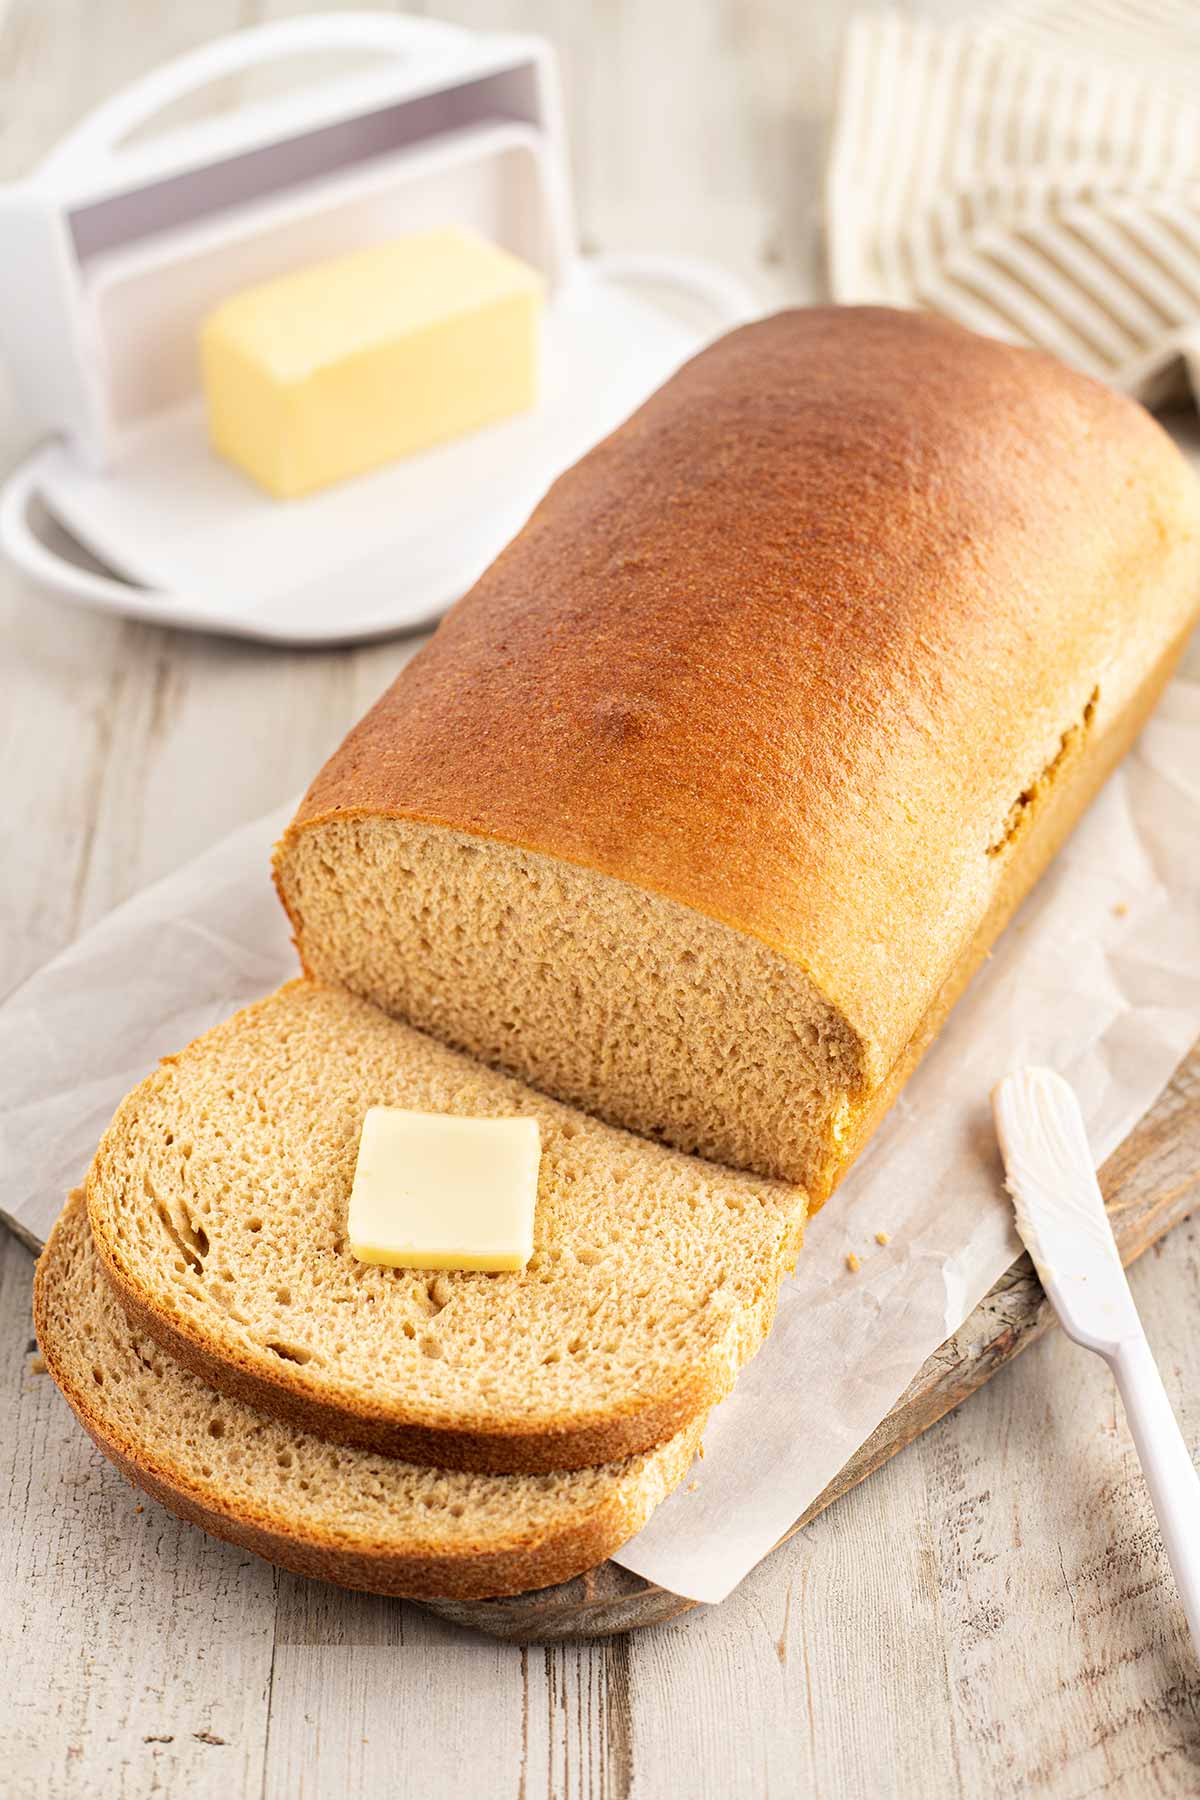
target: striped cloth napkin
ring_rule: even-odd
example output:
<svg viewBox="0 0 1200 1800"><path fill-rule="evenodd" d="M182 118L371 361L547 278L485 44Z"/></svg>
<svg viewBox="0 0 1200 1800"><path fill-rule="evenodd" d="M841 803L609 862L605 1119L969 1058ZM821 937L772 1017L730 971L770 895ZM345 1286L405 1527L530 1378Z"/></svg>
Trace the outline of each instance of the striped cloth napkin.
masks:
<svg viewBox="0 0 1200 1800"><path fill-rule="evenodd" d="M988 335L1040 346L1156 407L1200 395L1200 4L1195 0L1018 0L939 24L887 12L859 15L850 24L844 52L826 196L831 289L837 301L899 305L939 312Z"/></svg>

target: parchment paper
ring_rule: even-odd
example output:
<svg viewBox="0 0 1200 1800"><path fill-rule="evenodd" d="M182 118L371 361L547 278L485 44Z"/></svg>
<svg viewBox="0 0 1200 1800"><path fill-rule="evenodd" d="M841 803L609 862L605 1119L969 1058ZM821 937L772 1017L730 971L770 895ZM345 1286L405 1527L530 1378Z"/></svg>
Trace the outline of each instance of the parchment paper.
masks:
<svg viewBox="0 0 1200 1800"><path fill-rule="evenodd" d="M1134 753L1104 792L1006 935L849 1180L812 1225L796 1276L785 1285L774 1333L707 1428L705 1460L617 1559L663 1586L698 1600L719 1601L768 1550L869 1435L932 1351L957 1327L1018 1252L989 1122L989 1087L1022 1061L1049 1062L1077 1085L1097 1159L1105 1157L1150 1105L1200 1031L1200 684L1179 679L1172 685ZM32 1243L41 1241L119 1099L159 1058L297 971L285 921L266 875L269 849L290 807L244 829L120 909L27 983L0 1010L0 1157L5 1215ZM863 1260L857 1274L845 1269L851 1249Z"/></svg>

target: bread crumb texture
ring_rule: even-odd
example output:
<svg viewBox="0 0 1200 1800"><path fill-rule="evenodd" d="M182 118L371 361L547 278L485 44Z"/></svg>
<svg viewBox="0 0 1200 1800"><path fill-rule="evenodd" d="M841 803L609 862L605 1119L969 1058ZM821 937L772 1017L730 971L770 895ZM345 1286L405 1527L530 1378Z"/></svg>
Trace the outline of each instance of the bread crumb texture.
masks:
<svg viewBox="0 0 1200 1800"><path fill-rule="evenodd" d="M474 1063L346 993L302 980L234 1017L167 1062L125 1101L100 1146L87 1186L92 1223L102 1256L135 1317L200 1373L242 1398L351 1442L452 1466L515 1469L580 1466L663 1441L728 1391L741 1364L758 1348L774 1314L779 1283L799 1244L806 1204L800 1189L704 1163L600 1124ZM346 1243L346 1215L363 1115L373 1104L476 1116L535 1115L543 1146L531 1261L524 1271L499 1274L399 1270L357 1262Z"/></svg>
<svg viewBox="0 0 1200 1800"><path fill-rule="evenodd" d="M100 1267L81 1194L69 1202L38 1265L34 1304L38 1339L55 1379L89 1433L128 1476L179 1515L300 1572L383 1593L468 1597L514 1592L567 1578L603 1559L638 1529L651 1510L687 1474L700 1430L699 1422L657 1450L603 1466L558 1476L482 1475L417 1466L323 1440L222 1396L176 1363L152 1337L130 1325Z"/></svg>
<svg viewBox="0 0 1200 1800"><path fill-rule="evenodd" d="M685 907L623 882L512 846L406 820L336 818L284 841L277 863L279 881L309 973L359 994L399 1018L598 1117L720 1163L791 1179L820 1192L836 1150L847 1094L863 1083L856 1038L800 971L764 945Z"/></svg>

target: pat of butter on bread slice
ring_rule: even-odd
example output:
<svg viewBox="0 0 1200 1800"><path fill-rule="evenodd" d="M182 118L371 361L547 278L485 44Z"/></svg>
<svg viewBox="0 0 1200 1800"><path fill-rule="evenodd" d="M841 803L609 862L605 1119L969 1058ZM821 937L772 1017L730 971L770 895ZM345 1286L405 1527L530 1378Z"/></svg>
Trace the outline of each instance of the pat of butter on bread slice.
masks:
<svg viewBox="0 0 1200 1800"><path fill-rule="evenodd" d="M349 1206L348 1235L351 1252L359 1261L398 1268L498 1272L524 1269L533 1253L533 1225L541 1151L539 1124L533 1117L472 1118L374 1106L364 1119Z"/></svg>

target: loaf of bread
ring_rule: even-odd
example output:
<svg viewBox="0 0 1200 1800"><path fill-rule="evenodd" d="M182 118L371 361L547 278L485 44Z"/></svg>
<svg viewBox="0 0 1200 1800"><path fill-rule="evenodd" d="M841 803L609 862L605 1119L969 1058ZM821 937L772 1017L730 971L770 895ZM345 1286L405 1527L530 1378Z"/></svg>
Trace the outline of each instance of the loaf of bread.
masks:
<svg viewBox="0 0 1200 1800"><path fill-rule="evenodd" d="M1200 604L1200 501L1196 480L1166 435L1138 406L1048 359L915 314L817 308L739 329L704 352L552 488L527 525L322 770L277 851L276 876L306 969L598 1116L724 1163L803 1183L818 1202L845 1170L1008 917L1136 733L1168 675Z"/></svg>
<svg viewBox="0 0 1200 1800"><path fill-rule="evenodd" d="M99 1147L86 1183L93 1233L104 1266L131 1318L216 1389L330 1439L448 1468L511 1472L552 1471L605 1463L670 1439L722 1398L771 1325L782 1273L794 1262L806 1213L803 1190L710 1165L589 1119L465 1058L345 992L299 980L217 1027L165 1063L124 1101ZM364 1114L375 1104L474 1117L535 1115L543 1140L531 1262L524 1271L500 1274L400 1270L357 1262L347 1244L346 1213Z"/></svg>
<svg viewBox="0 0 1200 1800"><path fill-rule="evenodd" d="M597 1564L632 1535L686 1473L698 1443L701 1420L649 1454L557 1477L469 1474L441 1471L330 1443L219 1394L175 1363L153 1338L130 1324L99 1267L80 1193L67 1205L39 1262L33 1299L38 1341L50 1372L95 1443L131 1480L181 1517L298 1573L384 1594L468 1599L513 1593L567 1579Z"/></svg>

